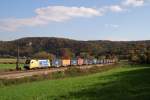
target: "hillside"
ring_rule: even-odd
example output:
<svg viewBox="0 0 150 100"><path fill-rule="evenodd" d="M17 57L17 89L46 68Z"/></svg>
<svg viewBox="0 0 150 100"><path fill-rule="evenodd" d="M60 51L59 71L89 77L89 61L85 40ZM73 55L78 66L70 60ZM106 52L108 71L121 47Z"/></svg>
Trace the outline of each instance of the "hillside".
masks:
<svg viewBox="0 0 150 100"><path fill-rule="evenodd" d="M20 51L20 55L23 56L31 56L36 53L41 51L45 51L59 56L60 54L60 50L63 48L69 48L75 55L76 56L80 55L80 53L87 53L93 56L95 56L111 54L122 56L125 58L127 56L128 56L130 50L137 49L135 48L142 50L145 48L150 48L150 40L144 41L105 41L101 40L89 41L80 41L68 39L63 38L47 37L28 37L26 38L22 38L17 40L9 41L0 41L0 55L1 57L12 56L16 56L17 52L17 44L19 45Z"/></svg>

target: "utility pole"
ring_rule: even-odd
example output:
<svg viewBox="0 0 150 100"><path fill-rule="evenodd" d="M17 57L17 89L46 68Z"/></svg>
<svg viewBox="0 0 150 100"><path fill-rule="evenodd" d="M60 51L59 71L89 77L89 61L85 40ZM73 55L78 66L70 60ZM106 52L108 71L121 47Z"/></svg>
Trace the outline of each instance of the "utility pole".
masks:
<svg viewBox="0 0 150 100"><path fill-rule="evenodd" d="M19 40L17 40L17 57L16 66L16 70L17 70L21 69L19 67Z"/></svg>

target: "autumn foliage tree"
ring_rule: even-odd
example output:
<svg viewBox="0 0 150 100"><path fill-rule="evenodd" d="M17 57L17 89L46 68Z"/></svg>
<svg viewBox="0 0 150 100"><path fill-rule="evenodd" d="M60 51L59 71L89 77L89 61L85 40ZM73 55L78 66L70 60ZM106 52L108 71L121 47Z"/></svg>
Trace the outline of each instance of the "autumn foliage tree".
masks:
<svg viewBox="0 0 150 100"><path fill-rule="evenodd" d="M68 48L61 48L60 50L60 54L61 58L68 59L69 59L75 56L73 52Z"/></svg>
<svg viewBox="0 0 150 100"><path fill-rule="evenodd" d="M33 58L42 59L50 59L51 60L55 58L55 55L54 55L50 53L48 53L44 51L40 52L39 52L33 55Z"/></svg>
<svg viewBox="0 0 150 100"><path fill-rule="evenodd" d="M138 47L140 48L135 48L132 50L130 50L130 54L129 59L131 62L145 64L150 64L150 49L148 48L144 48Z"/></svg>

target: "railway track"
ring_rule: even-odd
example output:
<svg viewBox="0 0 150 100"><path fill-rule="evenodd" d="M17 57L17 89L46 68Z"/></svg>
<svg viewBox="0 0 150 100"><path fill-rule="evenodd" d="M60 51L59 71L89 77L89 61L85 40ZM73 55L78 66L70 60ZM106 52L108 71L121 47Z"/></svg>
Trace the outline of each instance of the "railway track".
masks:
<svg viewBox="0 0 150 100"><path fill-rule="evenodd" d="M59 68L51 68L43 69L29 70L14 71L5 72L1 72L0 75L0 79L15 79L19 78L28 77L36 75L44 75L54 72L60 71L64 71L68 69L70 67L61 67ZM94 66L98 66L102 67L100 66L112 65L113 63L109 64L105 64L91 65L77 66L77 68L84 69L88 69L93 67Z"/></svg>

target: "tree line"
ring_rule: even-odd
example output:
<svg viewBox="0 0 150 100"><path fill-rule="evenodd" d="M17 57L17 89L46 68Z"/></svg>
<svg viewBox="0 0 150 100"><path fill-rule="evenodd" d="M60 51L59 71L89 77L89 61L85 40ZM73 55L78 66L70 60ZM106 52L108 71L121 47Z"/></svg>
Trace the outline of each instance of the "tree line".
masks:
<svg viewBox="0 0 150 100"><path fill-rule="evenodd" d="M127 59L132 62L137 63L150 63L150 41L104 41L100 40L90 41L80 41L62 38L46 37L32 37L28 38L22 38L17 40L9 41L0 41L0 57L16 57L17 53L17 48L19 45L20 57L28 57L32 58L37 57L37 58L44 57L48 57L51 59L56 57L59 58L72 58L76 57L89 58L108 58L117 57L120 59Z"/></svg>

